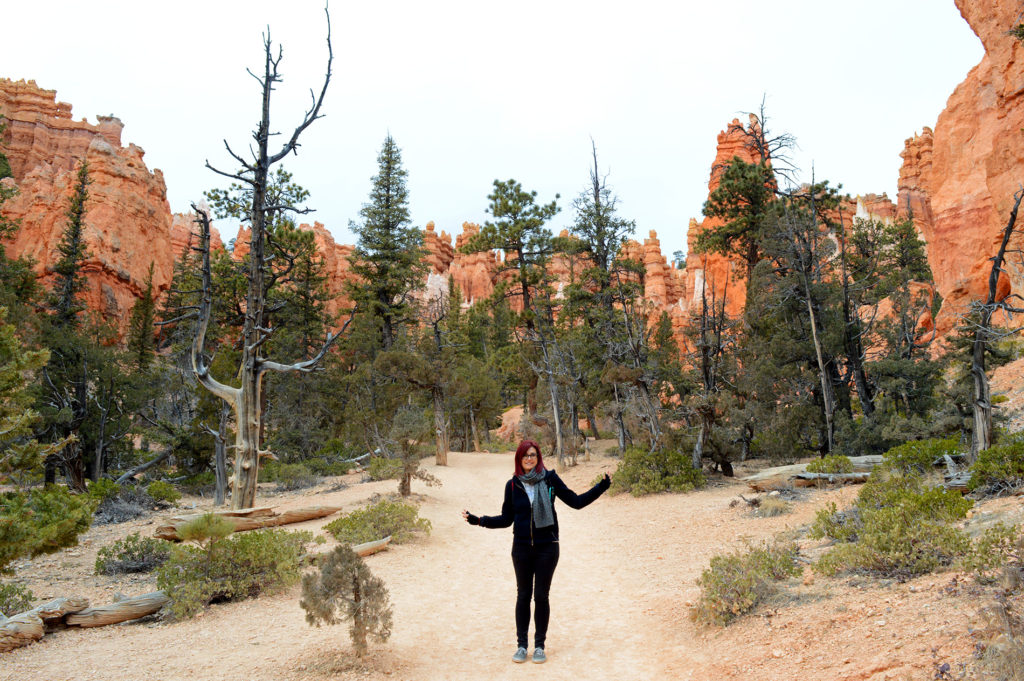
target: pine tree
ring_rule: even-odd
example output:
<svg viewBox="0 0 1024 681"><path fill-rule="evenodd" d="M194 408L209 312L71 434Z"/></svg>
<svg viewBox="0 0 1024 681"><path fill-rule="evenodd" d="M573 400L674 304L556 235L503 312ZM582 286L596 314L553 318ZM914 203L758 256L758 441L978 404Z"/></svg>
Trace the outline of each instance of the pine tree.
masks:
<svg viewBox="0 0 1024 681"><path fill-rule="evenodd" d="M519 297L526 327L533 328L534 306L532 301L538 287L545 283L545 266L554 251L552 236L543 225L560 211L556 201L546 204L536 204L537 191L524 191L519 182L511 179L507 181L494 180L494 190L488 197L489 203L488 211L495 220L486 222L479 232L463 247L466 252L501 250L507 255L498 268L497 276L500 282L504 272L514 272L512 283L504 292L508 297Z"/></svg>
<svg viewBox="0 0 1024 681"><path fill-rule="evenodd" d="M154 265L151 261L144 285L143 295L134 304L131 313L129 323L128 350L137 370L142 373L146 372L152 363L155 349L154 326L156 313L152 282Z"/></svg>
<svg viewBox="0 0 1024 681"><path fill-rule="evenodd" d="M0 180L13 176L13 173L6 155L0 149ZM2 142L4 134L6 130L6 124L2 115L0 115L0 142Z"/></svg>
<svg viewBox="0 0 1024 681"><path fill-rule="evenodd" d="M54 267L55 278L49 299L49 305L53 313L53 326L58 329L77 326L79 313L86 307L80 297L85 285L85 278L82 272L82 265L88 255L83 233L86 204L89 196L88 189L90 182L87 162L83 159L77 172L75 185L68 209L66 213L67 223L57 248L60 257Z"/></svg>
<svg viewBox="0 0 1024 681"><path fill-rule="evenodd" d="M388 134L378 156L379 172L374 178L369 201L361 210L362 225L349 225L358 235L356 247L350 259L352 270L358 277L358 281L350 286L350 294L357 305L376 320L380 328L382 350L389 350L395 344L398 328L413 321L411 294L421 285L425 270L422 232L411 225L406 184L407 171L403 168L400 150L392 137Z"/></svg>
<svg viewBox="0 0 1024 681"><path fill-rule="evenodd" d="M774 199L774 176L768 162L749 163L736 156L722 172L718 186L710 193L703 209L705 216L722 219L725 224L703 231L698 235L697 252L715 252L742 258L746 264L748 281L752 275L753 269L763 256L762 241L768 228L769 215Z"/></svg>
<svg viewBox="0 0 1024 681"><path fill-rule="evenodd" d="M350 635L357 655L361 657L367 652L369 638L385 643L391 635L392 617L389 595L382 580L374 576L361 558L348 545L341 545L323 559L319 574L310 574L303 577L300 605L306 612L306 619L309 624L319 626L323 624L332 625L347 620L351 622Z"/></svg>

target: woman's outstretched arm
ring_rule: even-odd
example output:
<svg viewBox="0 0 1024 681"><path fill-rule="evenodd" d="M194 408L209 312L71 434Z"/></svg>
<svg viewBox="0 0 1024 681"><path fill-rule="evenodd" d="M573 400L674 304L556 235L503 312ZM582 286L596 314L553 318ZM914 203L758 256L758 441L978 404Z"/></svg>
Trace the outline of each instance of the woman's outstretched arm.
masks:
<svg viewBox="0 0 1024 681"><path fill-rule="evenodd" d="M589 490L581 494L577 494L570 489L566 485L556 473L553 472L548 483L556 496L573 509L582 509L591 503L599 497L609 488L611 482L609 474L605 473L603 478Z"/></svg>
<svg viewBox="0 0 1024 681"><path fill-rule="evenodd" d="M504 500L502 506L501 514L497 516L477 516L470 513L466 510L462 510L462 516L470 525L478 525L488 528L504 528L512 525L514 518L512 498L512 484L511 481L506 485Z"/></svg>

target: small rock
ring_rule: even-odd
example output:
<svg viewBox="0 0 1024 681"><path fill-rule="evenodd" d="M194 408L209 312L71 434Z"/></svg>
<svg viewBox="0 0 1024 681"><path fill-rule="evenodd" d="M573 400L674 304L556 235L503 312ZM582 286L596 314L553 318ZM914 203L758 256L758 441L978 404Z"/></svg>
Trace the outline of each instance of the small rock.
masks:
<svg viewBox="0 0 1024 681"><path fill-rule="evenodd" d="M885 619L881 619L876 621L875 625L881 627L886 626L887 622Z"/></svg>
<svg viewBox="0 0 1024 681"><path fill-rule="evenodd" d="M776 497L780 496L780 492L777 490L773 490L775 491L771 491L768 495L770 497Z"/></svg>
<svg viewBox="0 0 1024 681"><path fill-rule="evenodd" d="M772 657L778 659L783 657L783 651L778 649L776 649L772 651Z"/></svg>

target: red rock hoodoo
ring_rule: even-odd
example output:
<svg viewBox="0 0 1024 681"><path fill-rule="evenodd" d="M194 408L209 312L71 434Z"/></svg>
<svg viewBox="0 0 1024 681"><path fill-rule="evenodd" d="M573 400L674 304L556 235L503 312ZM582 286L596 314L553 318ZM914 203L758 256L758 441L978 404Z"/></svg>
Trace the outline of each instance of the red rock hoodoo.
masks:
<svg viewBox="0 0 1024 681"><path fill-rule="evenodd" d="M906 141L899 179L899 208L912 215L928 246L928 257L943 304L935 322L940 335L948 332L971 301L987 294L988 259L995 254L1012 205L1013 195L1024 180L1024 46L1006 31L1019 21L1020 3L1015 0L956 0L957 8L984 45L985 55L950 97L933 130L927 128ZM1013 268L1005 285L1015 292L1024 292L1024 272Z"/></svg>
<svg viewBox="0 0 1024 681"><path fill-rule="evenodd" d="M168 287L175 253L171 238L175 230L161 171L149 172L143 160L144 151L135 145L121 146L122 123L115 117L100 117L97 125L71 119L71 106L55 100L55 91L41 89L33 82L0 80L0 112L8 121L3 143L20 193L4 205L5 216L21 220L21 229L7 246L10 256L31 256L44 283L51 276L56 248L65 226L65 213L74 184L76 167L84 158L90 165L90 182L84 233L89 255L83 267L88 281L84 296L88 306L126 330L129 310L141 293L150 263L154 265L153 285L160 291ZM182 242L181 226L175 241Z"/></svg>

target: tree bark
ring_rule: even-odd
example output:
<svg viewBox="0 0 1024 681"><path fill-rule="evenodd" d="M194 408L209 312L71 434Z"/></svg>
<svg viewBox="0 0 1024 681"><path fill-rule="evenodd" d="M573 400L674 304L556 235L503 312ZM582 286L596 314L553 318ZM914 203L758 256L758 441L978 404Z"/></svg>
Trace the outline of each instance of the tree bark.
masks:
<svg viewBox="0 0 1024 681"><path fill-rule="evenodd" d="M159 611L169 600L162 590L116 601L109 605L92 608L87 608L66 617L65 622L70 626L76 626L87 628L103 626L141 618Z"/></svg>
<svg viewBox="0 0 1024 681"><path fill-rule="evenodd" d="M447 448L446 426L442 391L440 386L431 386L436 442L436 452L435 461L438 466L447 466Z"/></svg>
<svg viewBox="0 0 1024 681"><path fill-rule="evenodd" d="M699 470L702 466L704 443L706 435L706 426L702 417L692 455L692 467Z"/></svg>
<svg viewBox="0 0 1024 681"><path fill-rule="evenodd" d="M991 447L992 425L992 408L990 388L985 365L986 350L992 333L991 324L992 317L997 305L996 297L999 274L1001 273L1007 247L1014 230L1019 207L1024 194L1024 189L1015 194L1015 201L1007 225L1004 229L1000 247L995 257L989 274L987 302L981 307L981 319L973 340L971 370L973 389L972 404L973 418L972 441L967 463L973 463L977 458L979 453Z"/></svg>
<svg viewBox="0 0 1024 681"><path fill-rule="evenodd" d="M0 652L5 652L29 644L42 638L47 626L57 626L62 622L65 615L83 610L89 606L89 600L79 597L61 597L27 611L16 615L8 619L0 619Z"/></svg>
<svg viewBox="0 0 1024 681"><path fill-rule="evenodd" d="M329 516L341 510L341 506L314 506L277 512L272 507L252 508L240 510L218 511L213 514L224 518L232 524L235 532L285 525ZM155 537L171 541L179 541L178 530L187 523L204 514L192 514L171 518L171 524L158 526L154 532Z"/></svg>
<svg viewBox="0 0 1024 681"><path fill-rule="evenodd" d="M215 506L224 506L227 484L227 459L226 455L227 427L232 407L226 402L222 402L218 422L218 428L215 438Z"/></svg>
<svg viewBox="0 0 1024 681"><path fill-rule="evenodd" d="M473 445L473 451L477 452L481 451L480 443L474 411L471 406L469 409L469 415L471 434Z"/></svg>

